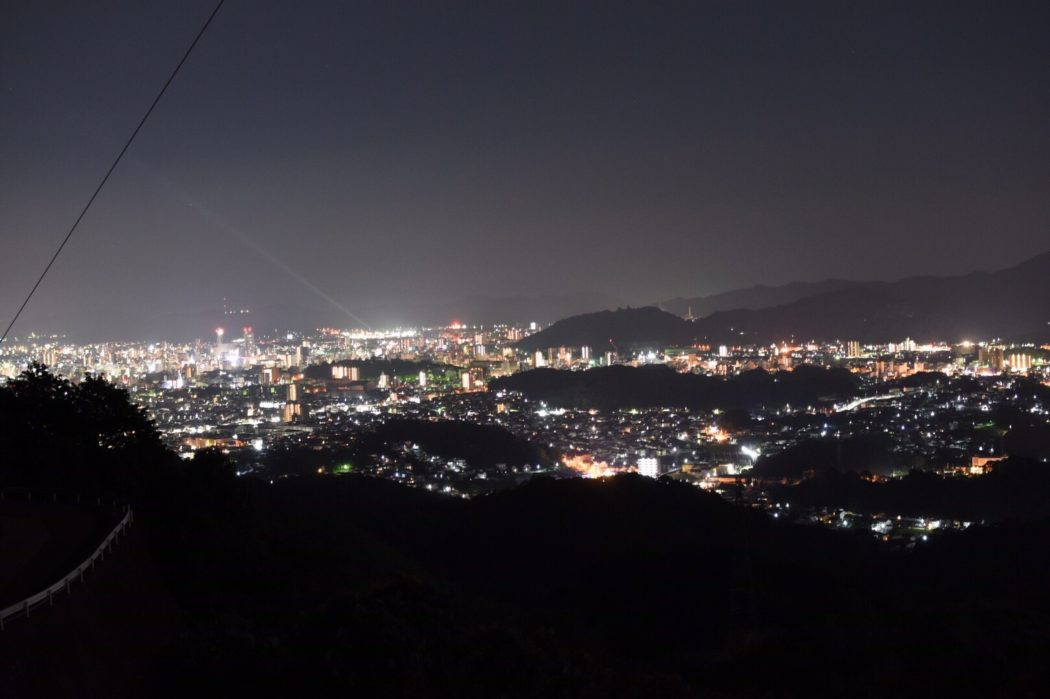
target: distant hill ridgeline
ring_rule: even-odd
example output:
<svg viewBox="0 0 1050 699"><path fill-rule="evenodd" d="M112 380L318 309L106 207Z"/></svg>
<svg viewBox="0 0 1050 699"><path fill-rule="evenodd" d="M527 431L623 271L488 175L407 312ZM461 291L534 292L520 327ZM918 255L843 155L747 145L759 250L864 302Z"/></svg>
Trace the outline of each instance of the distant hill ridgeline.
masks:
<svg viewBox="0 0 1050 699"><path fill-rule="evenodd" d="M687 298L679 297L658 303L659 308L680 316L690 314L695 318L702 318L718 312L741 310L753 310L782 305L821 294L836 292L850 287L861 286L865 283L838 279L830 279L816 282L792 282L787 284L772 286L763 284L704 296Z"/></svg>
<svg viewBox="0 0 1050 699"><path fill-rule="evenodd" d="M557 347L590 347L596 355L612 350L626 351L696 344L767 344L789 340L855 340L875 343L895 341L908 337L921 341L956 341L997 338L1043 342L1050 339L1050 252L1003 270L945 277L912 277L893 282L856 282L841 280L790 284L777 287L759 286L696 299L676 299L661 305L683 315L690 310L696 318L693 322L656 307L627 308L570 316L519 342L518 347L527 353Z"/></svg>
<svg viewBox="0 0 1050 699"><path fill-rule="evenodd" d="M672 314L654 307L626 308L572 316L559 321L549 327L522 340L517 345L520 350L531 352L556 347L591 347L596 354L627 349L650 348L693 344L695 336L695 329L692 323Z"/></svg>
<svg viewBox="0 0 1050 699"><path fill-rule="evenodd" d="M694 334L704 342L763 344L790 339L803 340L858 340L862 342L887 342L909 337L921 341L955 341L996 338L1041 341L1050 340L1050 252L1003 270L946 277L915 277L892 282L850 282L832 281L817 284L755 289L753 293L737 292L724 296L742 303L736 310L721 309L695 321Z"/></svg>
<svg viewBox="0 0 1050 699"><path fill-rule="evenodd" d="M579 408L619 409L661 407L682 407L694 409L753 409L761 406L806 405L824 398L839 399L855 395L859 385L858 379L845 369L827 369L811 366L801 366L792 371L773 374L757 369L727 378L678 373L667 367L655 365L634 368L625 366L600 367L586 371L569 371L538 369L496 379L489 383L489 391L519 391L531 400L542 400L553 406Z"/></svg>

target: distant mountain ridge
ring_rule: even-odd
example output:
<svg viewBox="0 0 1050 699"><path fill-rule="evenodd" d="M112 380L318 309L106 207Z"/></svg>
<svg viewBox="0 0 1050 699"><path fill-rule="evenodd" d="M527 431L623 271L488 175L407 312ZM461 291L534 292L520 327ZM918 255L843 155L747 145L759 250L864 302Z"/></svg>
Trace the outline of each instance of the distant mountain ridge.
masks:
<svg viewBox="0 0 1050 699"><path fill-rule="evenodd" d="M997 338L1040 341L1050 340L1050 253L1044 253L1007 269L945 277L913 277L894 282L874 282L854 283L772 307L719 311L696 321L696 336L707 341L763 343L792 339L801 340L855 339L864 342L881 342L902 339L955 341Z"/></svg>
<svg viewBox="0 0 1050 699"><path fill-rule="evenodd" d="M690 321L657 307L630 308L571 316L518 343L520 348L531 351L563 346L590 346L595 350L686 345L696 342L714 344L764 344L793 340L857 340L863 342L890 342L911 338L917 341L953 341L994 339L1045 342L1050 340L1050 253L1044 253L1007 269L945 277L919 276L892 282L860 282L841 280L790 284L779 287L759 286L696 299L679 299L665 304L683 314L691 310L696 320ZM735 308L722 308L735 302L743 305Z"/></svg>
<svg viewBox="0 0 1050 699"><path fill-rule="evenodd" d="M782 285L759 285L703 296L687 298L679 297L661 302L655 305L664 310L683 317L690 314L695 318L702 318L717 312L733 310L756 309L786 304L797 300L850 287L863 285L865 283L840 279L829 279L815 282L793 282Z"/></svg>

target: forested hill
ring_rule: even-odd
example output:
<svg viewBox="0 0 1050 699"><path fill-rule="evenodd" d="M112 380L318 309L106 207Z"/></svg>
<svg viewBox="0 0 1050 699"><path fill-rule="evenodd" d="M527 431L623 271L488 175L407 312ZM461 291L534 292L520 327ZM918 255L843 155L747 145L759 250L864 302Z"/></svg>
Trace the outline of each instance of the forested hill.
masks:
<svg viewBox="0 0 1050 699"><path fill-rule="evenodd" d="M654 407L686 407L696 409L754 408L759 406L806 405L823 398L843 398L854 395L858 388L858 379L846 370L801 366L790 372L769 373L763 370L753 370L728 378L678 373L665 366L652 365L634 368L625 366L600 367L586 371L532 370L493 380L489 385L491 391L509 390L521 392L529 398L564 407L615 409Z"/></svg>
<svg viewBox="0 0 1050 699"><path fill-rule="evenodd" d="M517 344L519 348L526 351L544 350L557 347L576 347L589 346L596 353L629 349L652 348L691 344L696 336L693 324L677 316L654 307L627 308L573 316L559 321L547 328L524 339Z"/></svg>

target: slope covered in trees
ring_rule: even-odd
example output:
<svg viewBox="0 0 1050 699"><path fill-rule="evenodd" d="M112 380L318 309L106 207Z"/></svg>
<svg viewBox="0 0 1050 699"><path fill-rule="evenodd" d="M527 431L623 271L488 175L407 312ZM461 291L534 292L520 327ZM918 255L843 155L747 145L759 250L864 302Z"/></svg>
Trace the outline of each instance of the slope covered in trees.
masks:
<svg viewBox="0 0 1050 699"><path fill-rule="evenodd" d="M534 465L550 465L555 459L547 450L516 436L504 428L493 425L482 425L460 421L390 420L363 435L356 448L362 453L381 452L393 445L406 442L416 443L427 453L454 459L464 459L468 465L474 468L489 468L499 464L511 466Z"/></svg>
<svg viewBox="0 0 1050 699"><path fill-rule="evenodd" d="M588 346L596 353L645 348L655 348L690 344L694 341L695 331L692 324L679 317L654 307L623 308L612 311L604 311L568 317L539 332L525 338L518 343L518 348L529 352L551 348Z"/></svg>
<svg viewBox="0 0 1050 699"><path fill-rule="evenodd" d="M853 395L859 386L856 377L846 370L801 366L790 372L769 373L763 370L753 370L728 378L679 373L667 367L653 365L634 368L625 366L602 367L584 371L534 370L496 379L489 383L490 390L518 391L530 398L563 407L614 409L657 407L686 407L695 409L777 407L787 404L805 405L830 396L840 398Z"/></svg>
<svg viewBox="0 0 1050 699"><path fill-rule="evenodd" d="M185 630L154 649L148 664L126 668L145 677L152 697L213 693L382 696L843 696L862 688L872 696L959 695L1037 695L1050 679L1042 651L1050 637L1050 600L1045 593L1048 520L969 531L902 554L882 549L870 535L787 525L683 484L626 476L597 481L536 479L521 487L472 500L452 499L358 476L292 477L270 481L235 477L223 455L210 451L186 463L162 457L128 478L150 475L128 493L164 583L178 604ZM72 393L64 389L5 393L8 415L42 418L36 429L58 441L71 409L124 416L89 433L105 444L142 424L141 415L109 402L127 397L98 390ZM101 454L129 449L139 442L103 451L74 431L61 447L78 463L98 463L100 477L110 472ZM15 657L3 679L17 689L20 664ZM61 480L75 473L61 469L41 472ZM6 478L35 477L30 468Z"/></svg>

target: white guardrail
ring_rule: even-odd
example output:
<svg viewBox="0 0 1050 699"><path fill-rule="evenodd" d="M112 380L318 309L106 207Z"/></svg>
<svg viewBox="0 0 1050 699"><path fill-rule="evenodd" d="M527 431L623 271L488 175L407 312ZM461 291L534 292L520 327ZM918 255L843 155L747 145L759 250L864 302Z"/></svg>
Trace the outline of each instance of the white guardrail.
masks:
<svg viewBox="0 0 1050 699"><path fill-rule="evenodd" d="M83 580L84 572L94 567L96 561L104 558L105 554L133 522L133 511L128 506L124 516L89 557L60 580L47 588L4 609L0 610L0 630L3 630L8 620L23 615L28 618L32 610L46 602L50 605L54 603L54 596L63 591L70 592L74 582Z"/></svg>

